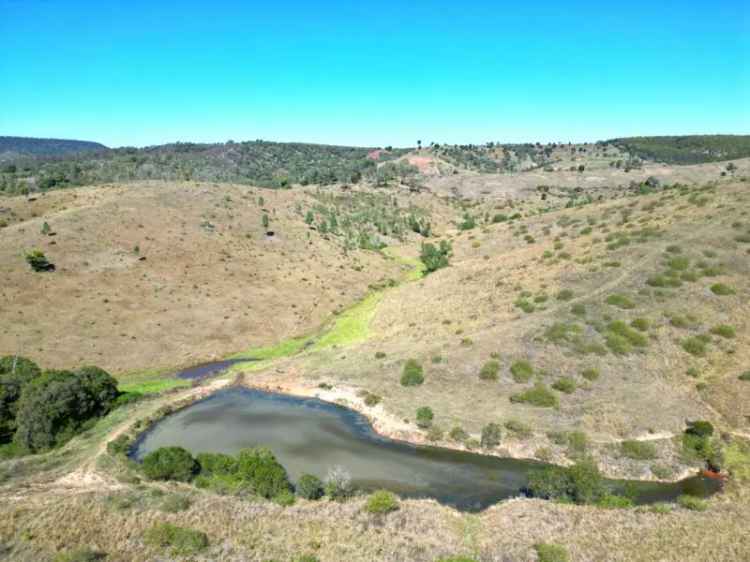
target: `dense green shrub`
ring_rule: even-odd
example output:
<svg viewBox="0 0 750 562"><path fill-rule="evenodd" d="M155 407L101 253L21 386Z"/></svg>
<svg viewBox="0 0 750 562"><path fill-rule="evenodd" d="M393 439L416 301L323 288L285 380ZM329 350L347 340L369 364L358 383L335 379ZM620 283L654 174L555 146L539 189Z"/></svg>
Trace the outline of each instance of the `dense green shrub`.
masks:
<svg viewBox="0 0 750 562"><path fill-rule="evenodd" d="M424 381L423 369L420 363L413 359L408 359L404 365L400 382L404 386L414 386L421 385Z"/></svg>
<svg viewBox="0 0 750 562"><path fill-rule="evenodd" d="M200 468L198 464L188 451L181 447L172 446L174 447L162 447L146 455L143 460L142 469L146 477L152 480L173 480L186 482L191 480L198 472Z"/></svg>
<svg viewBox="0 0 750 562"><path fill-rule="evenodd" d="M55 266L49 261L41 250L36 249L27 252L25 255L25 259L34 272L46 272L55 270Z"/></svg>
<svg viewBox="0 0 750 562"><path fill-rule="evenodd" d="M692 355L700 357L705 356L707 349L707 343L705 339L699 336L695 336L686 339L681 342L681 345L684 350Z"/></svg>
<svg viewBox="0 0 750 562"><path fill-rule="evenodd" d="M500 425L496 423L492 422L482 428L480 444L484 448L492 448L497 446L500 444L502 432Z"/></svg>
<svg viewBox="0 0 750 562"><path fill-rule="evenodd" d="M309 474L303 474L299 479L296 486L296 492L300 497L311 500L316 500L321 498L324 493L323 482L316 476Z"/></svg>
<svg viewBox="0 0 750 562"><path fill-rule="evenodd" d="M66 371L46 371L23 386L20 398L17 403L15 442L21 447L31 452L42 451L62 444L84 428L89 421L108 412L117 394L116 381L104 371L96 368L88 368L76 374Z"/></svg>
<svg viewBox="0 0 750 562"><path fill-rule="evenodd" d="M423 243L421 247L420 259L424 265L427 274L434 272L449 265L449 258L452 252L452 248L450 242L442 240L437 247L430 243Z"/></svg>
<svg viewBox="0 0 750 562"><path fill-rule="evenodd" d="M272 498L285 491L292 491L286 471L269 449L262 447L241 450L237 457L237 477L251 484L255 494L268 499Z"/></svg>
<svg viewBox="0 0 750 562"><path fill-rule="evenodd" d="M590 459L584 459L569 467L552 466L541 470L530 472L526 489L527 493L533 497L570 501L580 504L591 504L595 503L605 496L607 492L603 479L594 461Z"/></svg>
<svg viewBox="0 0 750 562"><path fill-rule="evenodd" d="M644 332L648 330L650 326L650 322L645 318L636 318L631 321L630 325L634 328L640 331Z"/></svg>
<svg viewBox="0 0 750 562"><path fill-rule="evenodd" d="M206 548L209 543L207 535L203 532L187 528L181 527L168 523L158 523L147 530L144 535L144 539L145 543L151 546L159 548L170 548L172 554L181 556L194 554Z"/></svg>
<svg viewBox="0 0 750 562"><path fill-rule="evenodd" d="M41 370L34 362L24 357L12 356L0 357L0 443L6 442L11 439L15 430L18 401L21 395L22 387L41 374Z"/></svg>
<svg viewBox="0 0 750 562"><path fill-rule="evenodd" d="M497 380L500 367L500 363L496 360L490 360L485 363L482 367L479 374L479 378L483 380Z"/></svg>
<svg viewBox="0 0 750 562"><path fill-rule="evenodd" d="M639 460L646 460L655 459L657 455L656 447L651 443L647 441L630 440L626 440L621 443L621 451L622 455L628 458Z"/></svg>
<svg viewBox="0 0 750 562"><path fill-rule="evenodd" d="M510 370L514 381L518 383L524 383L529 381L533 374L533 368L529 361L523 360L518 360L511 365Z"/></svg>
<svg viewBox="0 0 750 562"><path fill-rule="evenodd" d="M537 554L538 562L569 562L570 558L566 549L560 545L548 543L539 543L534 545L534 548Z"/></svg>
<svg viewBox="0 0 750 562"><path fill-rule="evenodd" d="M417 424L420 428L425 429L429 428L432 424L434 416L433 412L430 407L425 407L417 408L416 415L416 420Z"/></svg>
<svg viewBox="0 0 750 562"><path fill-rule="evenodd" d="M576 303L571 306L571 313L575 315L580 317L585 315L586 313L586 309L584 304L580 303Z"/></svg>
<svg viewBox="0 0 750 562"><path fill-rule="evenodd" d="M237 459L231 455L220 453L200 453L195 457L200 469L200 473L204 476L210 476L214 475L229 476L233 475L237 473Z"/></svg>
<svg viewBox="0 0 750 562"><path fill-rule="evenodd" d="M738 376L739 380L743 381L750 382L750 370L748 370Z"/></svg>
<svg viewBox="0 0 750 562"><path fill-rule="evenodd" d="M514 403L525 403L539 407L558 407L558 399L543 383L537 383L534 387L525 391L510 396L510 401Z"/></svg>
<svg viewBox="0 0 750 562"><path fill-rule="evenodd" d="M379 490L372 493L369 497L365 506L365 510L370 513L380 515L389 513L398 510L399 506L398 500L394 494L386 490Z"/></svg>

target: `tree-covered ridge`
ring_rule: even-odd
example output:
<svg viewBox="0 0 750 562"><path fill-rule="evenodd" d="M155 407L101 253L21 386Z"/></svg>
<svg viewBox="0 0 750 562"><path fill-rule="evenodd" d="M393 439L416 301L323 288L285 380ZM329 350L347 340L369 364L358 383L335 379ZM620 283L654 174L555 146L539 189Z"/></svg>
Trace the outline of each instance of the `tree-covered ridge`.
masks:
<svg viewBox="0 0 750 562"><path fill-rule="evenodd" d="M82 152L103 151L107 150L106 146L96 142L76 140L37 138L4 136L0 136L0 160L5 159L9 159L21 156L56 156Z"/></svg>
<svg viewBox="0 0 750 562"><path fill-rule="evenodd" d="M42 189L105 183L155 179L164 180L186 180L227 182L258 185L264 187L286 187L292 184L312 184L353 183L358 181L366 174L374 175L378 162L392 159L405 152L401 150L375 151L371 148L323 145L302 143L280 143L258 140L210 144L178 143L142 148L125 147L92 154L75 154L62 157L21 157L0 165L0 191L12 193L23 192L30 184Z"/></svg>
<svg viewBox="0 0 750 562"><path fill-rule="evenodd" d="M673 164L693 164L750 157L750 135L689 135L683 136L635 137L614 139L609 142L638 157Z"/></svg>

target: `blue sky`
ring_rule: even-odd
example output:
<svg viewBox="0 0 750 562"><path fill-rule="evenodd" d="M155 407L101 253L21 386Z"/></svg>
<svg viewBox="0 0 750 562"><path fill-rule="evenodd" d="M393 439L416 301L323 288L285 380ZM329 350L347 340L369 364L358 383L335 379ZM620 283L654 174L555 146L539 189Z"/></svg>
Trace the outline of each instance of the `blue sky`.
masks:
<svg viewBox="0 0 750 562"><path fill-rule="evenodd" d="M417 139L449 143L590 140L633 135L707 133L750 133L750 9L744 1L627 2L461 2L427 1L326 2L132 1L124 2L0 0L0 134L97 140L111 146L157 144L176 140L209 141L264 139L362 145L414 145Z"/></svg>

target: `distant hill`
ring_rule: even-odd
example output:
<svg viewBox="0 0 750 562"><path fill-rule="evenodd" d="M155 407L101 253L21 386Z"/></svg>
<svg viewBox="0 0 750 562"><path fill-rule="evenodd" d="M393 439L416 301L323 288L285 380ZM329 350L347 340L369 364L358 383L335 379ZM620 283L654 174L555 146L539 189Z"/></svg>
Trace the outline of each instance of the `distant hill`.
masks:
<svg viewBox="0 0 750 562"><path fill-rule="evenodd" d="M286 187L292 184L329 184L339 182L358 182L364 174L376 174L377 164L398 158L409 150L397 149L378 151L377 160L373 160L373 148L324 145L304 143L281 143L258 140L254 141L207 144L176 143L140 148L129 147L101 150L102 145L87 143L101 148L93 152L62 153L54 156L34 154L5 159L5 165L0 167L0 191L13 192L23 188L30 177L42 189L79 185L152 179L214 181L250 184L266 187Z"/></svg>
<svg viewBox="0 0 750 562"><path fill-rule="evenodd" d="M20 156L58 156L86 152L107 150L106 146L96 142L75 140L34 138L20 137L0 136L0 159L6 160L16 158Z"/></svg>
<svg viewBox="0 0 750 562"><path fill-rule="evenodd" d="M686 136L670 136L636 137L612 139L608 142L640 158L673 164L693 164L719 161L750 157L750 135L688 135Z"/></svg>

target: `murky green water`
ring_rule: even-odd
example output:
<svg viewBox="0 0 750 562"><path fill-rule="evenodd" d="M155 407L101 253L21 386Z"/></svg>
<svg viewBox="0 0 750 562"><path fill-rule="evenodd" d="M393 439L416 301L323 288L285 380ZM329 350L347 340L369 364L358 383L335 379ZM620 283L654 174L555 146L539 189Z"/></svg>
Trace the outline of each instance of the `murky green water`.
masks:
<svg viewBox="0 0 750 562"><path fill-rule="evenodd" d="M386 488L405 496L434 498L440 502L465 510L480 510L503 499L519 495L526 483L528 471L546 466L538 462L506 459L434 447L416 446L383 438L374 432L366 418L351 410L314 399L306 399L242 388L225 389L164 419L140 438L133 453L137 459L162 446L181 446L196 454L200 452L216 452L235 453L243 448L264 445L271 448L294 482L302 473L311 473L323 478L331 467L341 466L349 471L356 486L367 490ZM673 500L684 492L704 497L719 488L715 481L697 476L674 484L635 482L639 503ZM611 482L614 489L622 488L622 482Z"/></svg>

